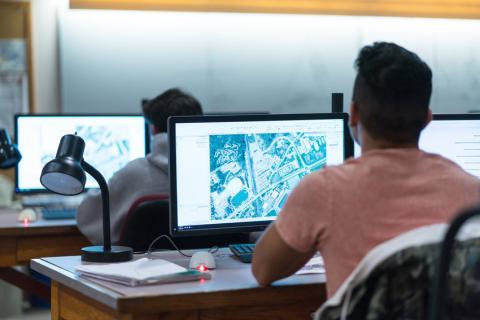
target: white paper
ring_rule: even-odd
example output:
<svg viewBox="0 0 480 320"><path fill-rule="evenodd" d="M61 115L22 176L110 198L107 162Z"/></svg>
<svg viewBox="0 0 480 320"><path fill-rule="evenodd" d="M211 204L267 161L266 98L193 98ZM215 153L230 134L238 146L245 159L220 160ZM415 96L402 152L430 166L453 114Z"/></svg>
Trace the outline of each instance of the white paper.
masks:
<svg viewBox="0 0 480 320"><path fill-rule="evenodd" d="M137 260L128 262L107 264L97 265L99 264L91 265L81 265L76 267L76 270L82 273L104 277L106 279L110 277L114 278L118 277L123 278L127 278L137 280L144 280L148 278L166 276L187 271L187 269L178 265L162 259L154 259L142 258Z"/></svg>
<svg viewBox="0 0 480 320"><path fill-rule="evenodd" d="M0 39L0 72L12 72L21 73L26 72L26 41L23 39Z"/></svg>
<svg viewBox="0 0 480 320"><path fill-rule="evenodd" d="M8 40L0 40L0 113L2 116L0 119L0 127L8 129L11 135L13 135L13 116L17 113L23 113L28 111L28 79L26 59L26 43L24 39L10 39Z"/></svg>
<svg viewBox="0 0 480 320"><path fill-rule="evenodd" d="M295 274L299 275L306 274L321 274L325 273L324 262L322 257L320 256L315 256L309 260L302 268L295 273Z"/></svg>

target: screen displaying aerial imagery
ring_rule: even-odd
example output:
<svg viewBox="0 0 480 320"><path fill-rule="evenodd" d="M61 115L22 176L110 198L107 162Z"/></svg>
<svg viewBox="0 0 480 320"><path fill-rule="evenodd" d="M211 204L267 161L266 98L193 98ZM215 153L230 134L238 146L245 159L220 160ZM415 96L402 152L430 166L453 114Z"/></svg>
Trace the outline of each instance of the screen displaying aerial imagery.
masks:
<svg viewBox="0 0 480 320"><path fill-rule="evenodd" d="M24 156L18 167L18 178L17 187L20 191L37 190L44 189L39 180L40 173L44 165L55 157L61 137L66 134L78 134L85 142L84 159L93 166L108 180L118 170L134 159L145 156L145 126L144 119L140 116L113 116L23 116L18 119L18 145ZM87 174L86 188L97 188L98 184L91 176Z"/></svg>
<svg viewBox="0 0 480 320"><path fill-rule="evenodd" d="M125 130L120 124L107 126L103 125L90 125L80 124L75 126L73 131L84 140L86 144L83 157L86 161L91 163L107 180L117 171L131 161L131 147L129 132ZM40 153L41 155L41 163L42 167L48 162L55 158L56 150L49 145L42 144ZM97 187L96 181L89 175L87 175L87 187ZM48 134L41 140L50 141ZM51 141L57 141L52 138Z"/></svg>
<svg viewBox="0 0 480 320"><path fill-rule="evenodd" d="M288 133L229 134L209 135L210 153L210 194L211 220L235 220L249 218L274 217L278 214L291 190L304 176L325 166L327 162L327 149L325 133L304 132Z"/></svg>

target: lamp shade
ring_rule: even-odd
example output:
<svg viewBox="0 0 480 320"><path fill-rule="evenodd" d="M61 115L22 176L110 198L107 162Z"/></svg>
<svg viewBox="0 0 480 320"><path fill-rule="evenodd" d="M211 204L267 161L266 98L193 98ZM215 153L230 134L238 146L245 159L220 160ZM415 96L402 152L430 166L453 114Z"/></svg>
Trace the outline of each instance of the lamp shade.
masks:
<svg viewBox="0 0 480 320"><path fill-rule="evenodd" d="M6 129L0 128L0 169L7 169L15 166L21 159L21 155L16 145L12 144L10 137Z"/></svg>
<svg viewBox="0 0 480 320"><path fill-rule="evenodd" d="M59 194L68 195L75 195L81 193L84 189L86 180L86 176L81 164L82 159L85 146L83 139L75 135L64 135L61 140L55 158L49 162L43 167L40 179L41 184L47 189Z"/></svg>

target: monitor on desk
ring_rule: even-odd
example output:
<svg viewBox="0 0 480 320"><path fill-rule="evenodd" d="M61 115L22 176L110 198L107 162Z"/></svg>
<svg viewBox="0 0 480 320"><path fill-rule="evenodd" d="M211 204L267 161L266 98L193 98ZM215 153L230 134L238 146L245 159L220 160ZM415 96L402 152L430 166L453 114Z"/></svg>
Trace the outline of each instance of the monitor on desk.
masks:
<svg viewBox="0 0 480 320"><path fill-rule="evenodd" d="M197 235L244 232L262 230L275 218L285 202L288 195L301 178L313 171L320 170L326 166L339 164L353 154L353 146L347 127L348 115L344 113L332 114L258 115L186 117L173 117L169 119L170 163L171 197L170 201L171 233L175 236Z"/></svg>
<svg viewBox="0 0 480 320"><path fill-rule="evenodd" d="M453 161L459 165L466 171L473 175L480 177L480 114L437 114L433 116L433 120L422 132L419 144L421 149L428 152L439 154Z"/></svg>
<svg viewBox="0 0 480 320"><path fill-rule="evenodd" d="M422 131L419 142L419 148L427 152L439 154L453 161L459 165L466 171L473 175L480 177L480 114L434 114L432 122ZM361 149L359 145L355 143L354 152L356 157L361 156Z"/></svg>
<svg viewBox="0 0 480 320"><path fill-rule="evenodd" d="M40 175L44 164L54 158L61 137L66 134L77 134L84 139L86 144L84 155L84 159L100 171L107 181L117 171L133 159L145 156L148 151L150 138L148 127L142 115L15 115L15 138L23 157L17 166L16 175L16 193L26 193L47 192L40 183ZM98 188L97 183L88 174L85 188Z"/></svg>

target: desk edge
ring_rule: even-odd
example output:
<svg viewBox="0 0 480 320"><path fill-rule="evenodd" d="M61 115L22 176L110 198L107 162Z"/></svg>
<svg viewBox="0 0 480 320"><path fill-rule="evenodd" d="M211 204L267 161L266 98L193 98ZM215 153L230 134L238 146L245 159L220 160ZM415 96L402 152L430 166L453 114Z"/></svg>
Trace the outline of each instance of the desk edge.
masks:
<svg viewBox="0 0 480 320"><path fill-rule="evenodd" d="M47 261L41 258L39 259L32 259L29 266L35 271L40 273L48 277L52 280L56 282L95 300L106 306L118 311L118 300L123 296L117 292L96 284L73 273Z"/></svg>

